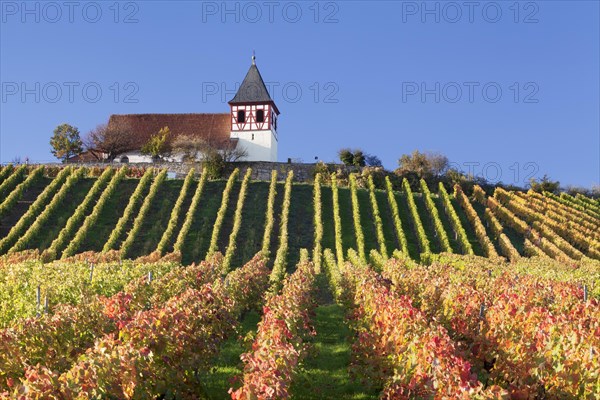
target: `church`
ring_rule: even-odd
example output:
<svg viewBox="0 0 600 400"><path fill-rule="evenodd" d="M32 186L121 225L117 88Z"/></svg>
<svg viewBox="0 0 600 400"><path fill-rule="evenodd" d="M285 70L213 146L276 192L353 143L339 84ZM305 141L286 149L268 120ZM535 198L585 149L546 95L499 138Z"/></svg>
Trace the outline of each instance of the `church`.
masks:
<svg viewBox="0 0 600 400"><path fill-rule="evenodd" d="M230 109L229 113L151 114L110 115L108 128L126 134L130 140L132 150L121 153L115 158L115 162L152 162L151 156L142 154L140 150L153 134L157 134L163 127L168 127L171 133L171 141L178 136L185 136L210 142L220 150L235 148L245 150L245 156L238 161L259 161L276 162L278 145L277 121L280 113L269 93L256 64L256 59L253 55L251 65L243 81L233 99L228 102ZM166 160L176 162L182 161L182 156L174 153Z"/></svg>

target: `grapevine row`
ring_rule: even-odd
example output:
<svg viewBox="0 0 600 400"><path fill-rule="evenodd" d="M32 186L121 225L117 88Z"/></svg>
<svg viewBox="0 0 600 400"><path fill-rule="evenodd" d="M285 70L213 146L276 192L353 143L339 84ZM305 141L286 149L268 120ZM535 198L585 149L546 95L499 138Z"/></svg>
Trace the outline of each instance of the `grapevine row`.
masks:
<svg viewBox="0 0 600 400"><path fill-rule="evenodd" d="M167 227L160 240L156 250L161 255L165 254L171 242L176 230L178 221L179 221L183 203L193 182L195 170L191 168L184 181L180 192L175 204L170 215Z"/></svg>
<svg viewBox="0 0 600 400"><path fill-rule="evenodd" d="M233 286L218 282L204 284L198 288L187 288L180 294L167 300L163 305L138 313L120 329L118 340L111 335L105 336L88 351L84 360L80 361L58 379L58 385L53 385L51 392L69 398L83 393L88 396L100 392L111 398L123 398L135 393L134 397L153 398L171 395L177 398L197 398L202 394L198 371L208 371L212 358L218 353L221 343L234 332L241 305L248 299L256 298L256 291L264 290L268 274L263 262L252 270L234 274L229 279ZM132 381L130 373L135 368L137 378ZM37 382L29 380L26 385L35 387ZM42 387L42 394L48 393L47 387Z"/></svg>
<svg viewBox="0 0 600 400"><path fill-rule="evenodd" d="M519 196L510 194L499 187L496 191L495 196L503 201L505 207L520 217L525 218L541 235L554 244L568 256L577 260L582 258L583 254L555 232L560 229L556 223L546 218L546 216L535 211L532 206Z"/></svg>
<svg viewBox="0 0 600 400"><path fill-rule="evenodd" d="M117 187L128 171L124 168L123 168L114 175L108 185L104 190L95 205L90 214L86 216L82 224L69 244L62 253L61 258L65 259L66 258L74 255L79 249L99 217L109 199L116 193ZM59 248L57 248L56 256L58 254ZM66 242L66 238L63 240Z"/></svg>
<svg viewBox="0 0 600 400"><path fill-rule="evenodd" d="M10 174L0 185L0 198L5 197L18 183L25 175L27 171L27 167L25 165L21 165L18 169L7 169L7 172L10 172Z"/></svg>
<svg viewBox="0 0 600 400"><path fill-rule="evenodd" d="M61 170L58 174L48 185L30 206L25 213L11 229L7 235L0 241L0 254L6 253L10 247L14 244L26 229L32 224L35 219L54 195L73 170L70 166Z"/></svg>
<svg viewBox="0 0 600 400"><path fill-rule="evenodd" d="M112 168L106 168L100 177L96 180L84 199L74 212L69 218L57 237L55 238L45 253L53 256L44 258L48 259L50 258L55 259L57 254L66 244L71 238L77 226L79 226L85 217L85 212L91 205L93 201L98 195L113 175L114 171Z"/></svg>
<svg viewBox="0 0 600 400"><path fill-rule="evenodd" d="M381 398L434 398L446 396L467 398L484 393L483 387L471 372L469 363L459 356L456 345L443 328L427 320L424 314L414 307L409 296L395 296L369 267L362 267L346 264L341 271L347 285L345 289L352 301L353 308L352 323L357 338L353 346L353 359L351 367L366 383L384 386Z"/></svg>
<svg viewBox="0 0 600 400"><path fill-rule="evenodd" d="M421 189L426 206L432 218L437 235L442 246L442 250L445 252L452 253L453 251L450 244L447 234L442 222L437 208L433 200L429 189L424 179L420 179L420 185Z"/></svg>
<svg viewBox="0 0 600 400"><path fill-rule="evenodd" d="M124 232L128 222L131 218L137 206L143 199L143 194L148 186L150 185L154 172L153 168L148 168L138 183L135 190L131 196L122 216L119 219L115 227L112 231L108 239L103 248L103 252L107 252L116 248L118 241Z"/></svg>
<svg viewBox="0 0 600 400"><path fill-rule="evenodd" d="M429 239L428 239L420 217L418 213L417 206L414 200L413 194L407 179L404 177L402 184L403 189L406 196L415 229L416 229L420 247L421 248L421 252L427 254L431 253L430 244Z"/></svg>
<svg viewBox="0 0 600 400"><path fill-rule="evenodd" d="M383 229L383 224L375 194L375 187L372 175L369 175L368 180L369 192L370 200L373 212L374 219L379 246L379 251L383 258L387 258L388 256Z"/></svg>
<svg viewBox="0 0 600 400"><path fill-rule="evenodd" d="M11 164L10 164L0 168L0 186L4 181L14 170L14 166Z"/></svg>
<svg viewBox="0 0 600 400"><path fill-rule="evenodd" d="M339 195L337 183L337 178L335 172L331 176L332 197L333 201L334 227L335 233L335 250L338 263L344 263L344 254L342 238L342 228L340 212L339 199Z"/></svg>
<svg viewBox="0 0 600 400"><path fill-rule="evenodd" d="M274 223L274 209L276 193L277 183L277 171L272 169L271 174L271 178L267 202L267 206L265 218L265 226L263 235L262 246L262 254L266 257L268 257L270 252L269 250L271 242L271 237L273 229Z"/></svg>
<svg viewBox="0 0 600 400"><path fill-rule="evenodd" d="M362 225L360 217L360 210L358 198L357 193L357 188L356 177L354 174L350 174L349 181L350 186L352 207L353 215L353 219L357 244L357 249L360 259L364 262L366 262L364 235L362 228Z"/></svg>
<svg viewBox="0 0 600 400"><path fill-rule="evenodd" d="M284 278L286 271L286 267L288 248L288 228L289 212L291 204L291 196L293 176L294 176L293 171L289 171L285 183L282 209L281 214L279 238L279 244L270 278L272 285L273 292L276 292L279 288Z"/></svg>
<svg viewBox="0 0 600 400"><path fill-rule="evenodd" d="M8 253L12 253L24 250L31 245L32 240L39 234L44 225L52 215L62 204L69 193L73 186L83 178L86 172L85 168L79 168L72 174L65 181L58 192L54 195L52 199L25 232L8 251Z"/></svg>
<svg viewBox="0 0 600 400"><path fill-rule="evenodd" d="M315 306L312 295L315 281L315 269L313 264L306 262L301 262L294 273L284 280L281 294L269 297L265 306L263 315L251 351L242 355L241 358L244 363L243 381L241 387L237 389L230 389L231 399L290 399L289 388L299 363L305 355L305 342L308 337L315 334L314 330L311 325L311 313Z"/></svg>
<svg viewBox="0 0 600 400"><path fill-rule="evenodd" d="M403 263L392 261L386 265L384 276L393 282L393 290L399 294L409 295L420 304L421 310L447 328L452 335L464 341L471 349L471 362L480 375L487 375L488 384L495 384L507 388L511 395L527 397L543 392L551 398L557 397L581 398L585 394L591 399L599 389L593 385L595 375L600 368L599 362L585 358L598 350L600 339L585 333L598 327L598 309L596 300L582 302L583 290L576 285L514 274L515 268L506 269L500 268L493 279L489 274L494 265L469 263L465 273L445 264L407 269ZM562 373L563 365L569 365L569 378ZM554 355L547 357L548 351Z"/></svg>
<svg viewBox="0 0 600 400"><path fill-rule="evenodd" d="M150 209L152 202L166 179L167 175L167 170L165 169L159 173L152 184L148 193L141 207L139 212L134 221L133 226L126 239L122 244L120 250L122 258L126 258L130 253L134 242Z"/></svg>
<svg viewBox="0 0 600 400"><path fill-rule="evenodd" d="M237 237L242 223L242 214L252 170L251 168L248 168L243 179L240 190L234 216L234 220L232 230L229 237L229 242L226 251L223 264L223 273L229 272L234 253L235 254Z"/></svg>
<svg viewBox="0 0 600 400"><path fill-rule="evenodd" d="M181 253L188 233L191 228L194 216L195 216L207 179L207 174L203 173L200 178L199 182L186 215L184 222L175 242L174 247L174 251Z"/></svg>
<svg viewBox="0 0 600 400"><path fill-rule="evenodd" d="M466 254L474 254L472 247L469 241L465 230L452 204L449 196L445 188L440 181L439 188L439 194L442 200L454 230L457 235L463 251Z"/></svg>
<svg viewBox="0 0 600 400"><path fill-rule="evenodd" d="M236 180L239 174L239 170L237 167L230 176L227 182L224 190L222 194L222 199L220 207L217 214L212 233L211 240L208 252L206 257L210 257L213 254L218 251L218 240L221 227L224 220L227 209L228 204L231 191Z"/></svg>
<svg viewBox="0 0 600 400"><path fill-rule="evenodd" d="M474 229L476 235L487 257L492 258L496 258L499 256L484 227L476 211L473 207L467 196L464 193L459 185L455 185L454 190L454 195L458 202L465 212L467 217Z"/></svg>
<svg viewBox="0 0 600 400"><path fill-rule="evenodd" d="M392 212L392 216L395 230L400 243L401 249L405 254L409 254L408 249L408 242L406 236L402 227L399 211L398 205L396 199L394 195L393 188L390 179L386 176L385 180L386 182L386 189L389 206Z"/></svg>
<svg viewBox="0 0 600 400"><path fill-rule="evenodd" d="M313 259L315 265L319 270L321 266L322 248L323 227L322 214L321 179L320 173L317 173L314 180L313 189L314 226L314 240Z"/></svg>
<svg viewBox="0 0 600 400"><path fill-rule="evenodd" d="M0 217L6 215L13 207L22 197L24 193L32 184L36 182L43 177L44 167L40 166L30 172L26 179L15 187L10 193L0 204Z"/></svg>

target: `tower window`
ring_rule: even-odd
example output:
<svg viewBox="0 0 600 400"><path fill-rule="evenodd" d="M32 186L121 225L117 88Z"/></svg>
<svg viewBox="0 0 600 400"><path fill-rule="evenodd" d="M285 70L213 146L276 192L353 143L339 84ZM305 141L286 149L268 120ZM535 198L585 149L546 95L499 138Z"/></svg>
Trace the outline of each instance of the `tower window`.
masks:
<svg viewBox="0 0 600 400"><path fill-rule="evenodd" d="M237 122L240 123L245 123L245 111L243 110L241 110L237 112Z"/></svg>
<svg viewBox="0 0 600 400"><path fill-rule="evenodd" d="M257 110L256 113L256 121L260 123L263 123L264 121L264 110Z"/></svg>

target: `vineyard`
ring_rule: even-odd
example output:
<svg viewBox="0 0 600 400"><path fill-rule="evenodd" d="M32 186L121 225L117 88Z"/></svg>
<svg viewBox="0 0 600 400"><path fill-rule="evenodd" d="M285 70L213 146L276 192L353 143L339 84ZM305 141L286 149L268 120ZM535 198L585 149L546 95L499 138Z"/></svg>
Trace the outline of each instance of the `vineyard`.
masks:
<svg viewBox="0 0 600 400"><path fill-rule="evenodd" d="M0 169L0 398L39 399L224 399L402 399L421 398L502 399L600 399L600 201L578 195L507 191L499 187L491 194L476 186L469 196L459 188L431 187L421 180L418 193L405 180L397 187L387 178L377 186L372 176L316 176L311 184L295 182L293 172L282 174L274 170L270 181L251 181L251 170L233 172L226 180L212 180L191 170L185 179L171 179L165 170L60 168L9 166Z"/></svg>

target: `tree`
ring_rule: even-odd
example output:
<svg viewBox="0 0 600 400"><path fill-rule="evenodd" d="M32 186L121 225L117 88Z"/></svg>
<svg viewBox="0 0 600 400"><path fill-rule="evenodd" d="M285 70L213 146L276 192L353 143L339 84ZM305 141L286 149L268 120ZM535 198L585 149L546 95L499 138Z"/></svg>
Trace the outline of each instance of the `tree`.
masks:
<svg viewBox="0 0 600 400"><path fill-rule="evenodd" d="M338 155L341 162L346 166L363 167L366 165L366 158L369 154L366 154L360 149L351 150L347 148L343 148L338 151Z"/></svg>
<svg viewBox="0 0 600 400"><path fill-rule="evenodd" d="M173 143L173 151L181 154L184 161L192 161L198 159L205 161L208 159L214 159L214 152L219 153L224 162L235 162L249 155L246 149L239 146L237 141L227 140L217 140L211 137L199 137L187 135L181 135L176 138Z"/></svg>
<svg viewBox="0 0 600 400"><path fill-rule="evenodd" d="M426 156L431 166L431 171L434 176L439 176L444 174L448 170L449 166L449 162L448 158L444 155L439 153L426 153Z"/></svg>
<svg viewBox="0 0 600 400"><path fill-rule="evenodd" d="M427 178L431 177L432 173L431 166L429 161L424 153L420 153L417 149L411 155L403 154L399 160L399 167L396 171L399 175L403 175L408 173L412 173L416 174L420 178Z"/></svg>
<svg viewBox="0 0 600 400"><path fill-rule="evenodd" d="M402 175L410 173L416 174L419 178L428 179L434 176L438 176L444 173L448 168L449 162L447 157L438 153L422 153L415 149L411 155L403 154L399 160L399 167L396 171L397 174Z"/></svg>
<svg viewBox="0 0 600 400"><path fill-rule="evenodd" d="M348 166L352 166L354 163L354 155L351 150L347 148L343 148L338 151L338 155L340 160L344 165Z"/></svg>
<svg viewBox="0 0 600 400"><path fill-rule="evenodd" d="M111 161L118 155L134 148L131 136L124 127L113 123L109 126L105 124L98 125L95 129L91 130L85 137L84 142L86 149L100 161L104 158L101 154L104 154L109 161Z"/></svg>
<svg viewBox="0 0 600 400"><path fill-rule="evenodd" d="M553 181L545 174L541 179L530 178L530 186L533 191L540 193L545 192L558 193L560 185L559 181Z"/></svg>
<svg viewBox="0 0 600 400"><path fill-rule="evenodd" d="M373 167L382 167L383 165L381 160L376 155L366 154L365 157L366 165Z"/></svg>
<svg viewBox="0 0 600 400"><path fill-rule="evenodd" d="M248 156L248 152L245 148L238 146L238 142L230 140L228 140L221 144L220 152L225 162L235 162L243 159Z"/></svg>
<svg viewBox="0 0 600 400"><path fill-rule="evenodd" d="M141 149L141 154L151 155L155 159L159 159L170 154L171 149L170 142L170 138L171 134L168 127L163 127L157 134L153 134L148 141Z"/></svg>
<svg viewBox="0 0 600 400"><path fill-rule="evenodd" d="M78 129L68 124L65 123L58 126L54 131L50 141L52 148L51 153L56 157L64 162L72 156L80 154L83 150L83 144Z"/></svg>
<svg viewBox="0 0 600 400"><path fill-rule="evenodd" d="M365 156L362 150L359 149L354 151L353 161L353 165L357 167L364 167L365 165Z"/></svg>

